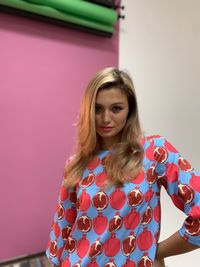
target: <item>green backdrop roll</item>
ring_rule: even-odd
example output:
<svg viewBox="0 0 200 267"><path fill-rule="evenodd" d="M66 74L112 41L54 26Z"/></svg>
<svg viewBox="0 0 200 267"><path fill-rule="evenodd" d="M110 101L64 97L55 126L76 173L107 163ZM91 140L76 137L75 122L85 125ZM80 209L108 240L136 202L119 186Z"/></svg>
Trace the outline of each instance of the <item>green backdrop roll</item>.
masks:
<svg viewBox="0 0 200 267"><path fill-rule="evenodd" d="M52 7L67 13L73 14L79 17L83 17L88 18L92 20L98 21L109 24L114 24L117 20L117 13L115 10L108 8L100 6L96 4L81 0L25 0L26 2L30 2L35 3L41 5Z"/></svg>
<svg viewBox="0 0 200 267"><path fill-rule="evenodd" d="M0 0L0 5L2 5L18 9L37 14L61 20L79 25L90 28L107 32L112 33L114 32L114 28L110 25L102 24L100 22L94 21L69 14L59 11L53 8L31 3L26 1L20 0ZM80 0L73 0L75 1L79 1L80 3Z"/></svg>

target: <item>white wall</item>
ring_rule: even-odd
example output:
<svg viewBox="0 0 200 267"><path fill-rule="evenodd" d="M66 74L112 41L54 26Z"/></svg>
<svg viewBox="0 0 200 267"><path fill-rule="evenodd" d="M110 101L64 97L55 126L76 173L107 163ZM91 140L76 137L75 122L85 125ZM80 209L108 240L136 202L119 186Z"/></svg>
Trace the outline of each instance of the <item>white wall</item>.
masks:
<svg viewBox="0 0 200 267"><path fill-rule="evenodd" d="M166 1L160 0L121 0L125 7L123 12L126 16L125 20L121 22L120 36L119 65L120 69L127 69L133 78L137 93L139 102L140 116L143 128L147 134L160 134L166 137L190 162L196 168L200 171L200 159L199 155L200 147L199 137L200 133L200 90L199 86L200 82L200 0L170 0ZM168 197L163 190L162 195L162 219L161 240L167 237L178 229L182 224L185 215L178 211L171 203ZM200 249L183 255L169 258L166 261L168 267L178 267L199 266L200 256Z"/></svg>

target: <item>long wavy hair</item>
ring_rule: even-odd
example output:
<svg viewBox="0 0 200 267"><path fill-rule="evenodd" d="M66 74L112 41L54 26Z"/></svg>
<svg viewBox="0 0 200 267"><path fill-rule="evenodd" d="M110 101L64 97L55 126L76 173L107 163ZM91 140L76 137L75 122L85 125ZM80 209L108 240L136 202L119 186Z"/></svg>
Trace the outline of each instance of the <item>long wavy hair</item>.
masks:
<svg viewBox="0 0 200 267"><path fill-rule="evenodd" d="M90 81L85 91L81 104L79 120L77 125L78 129L76 150L74 156L69 160L64 169L64 183L66 187L75 187L88 163L93 159L100 149L100 141L96 132L95 117L95 111L96 97L99 90L107 90L115 88L123 91L126 95L128 100L129 110L126 123L122 133L120 142L112 146L108 155L105 161L105 167L108 177L107 182L107 186L113 186L111 185L122 186L127 181L134 179L138 174L142 167L143 153L143 147L141 143L141 140L143 136L139 120L138 107L134 86L131 77L125 71L121 71L113 67L109 67L98 72Z"/></svg>

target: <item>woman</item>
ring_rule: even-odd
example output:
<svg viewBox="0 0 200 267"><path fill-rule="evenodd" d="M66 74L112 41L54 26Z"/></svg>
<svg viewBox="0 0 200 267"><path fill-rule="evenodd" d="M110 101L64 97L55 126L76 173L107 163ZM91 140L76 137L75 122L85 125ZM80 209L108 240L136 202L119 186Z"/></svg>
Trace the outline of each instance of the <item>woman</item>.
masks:
<svg viewBox="0 0 200 267"><path fill-rule="evenodd" d="M82 101L78 126L78 133L76 154L68 161L65 167L63 184L60 191L57 209L52 226L49 244L46 253L53 264L64 267L70 266L77 267L137 267L151 266L160 267L165 266L164 259L169 256L184 253L200 247L200 174L192 168L188 161L181 157L179 153L167 140L160 136L144 136L140 126L136 96L132 81L128 74L115 68L106 68L95 75L88 85ZM158 243L160 228L160 191L162 184L176 206L188 215L181 229L167 239Z"/></svg>

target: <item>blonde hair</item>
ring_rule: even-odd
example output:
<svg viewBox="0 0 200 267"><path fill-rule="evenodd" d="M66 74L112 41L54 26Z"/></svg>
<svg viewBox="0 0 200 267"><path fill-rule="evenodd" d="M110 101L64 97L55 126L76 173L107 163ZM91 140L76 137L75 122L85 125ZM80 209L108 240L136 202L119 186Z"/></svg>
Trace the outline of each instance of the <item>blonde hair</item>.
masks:
<svg viewBox="0 0 200 267"><path fill-rule="evenodd" d="M105 163L105 167L108 177L108 181L107 185L113 185L122 186L124 182L132 180L139 172L142 166L143 154L143 148L141 142L142 132L139 120L138 107L134 86L132 80L129 75L125 72L112 67L108 67L98 72L90 81L85 91L81 104L79 120L77 124L78 128L77 145L75 154L71 161L65 166L64 173L64 180L66 187L74 187L81 177L86 166L98 152L100 149L100 143L96 134L95 117L95 111L96 97L99 90L114 88L122 90L127 96L129 107L129 112L126 123L122 133L121 141L117 145L113 146Z"/></svg>

